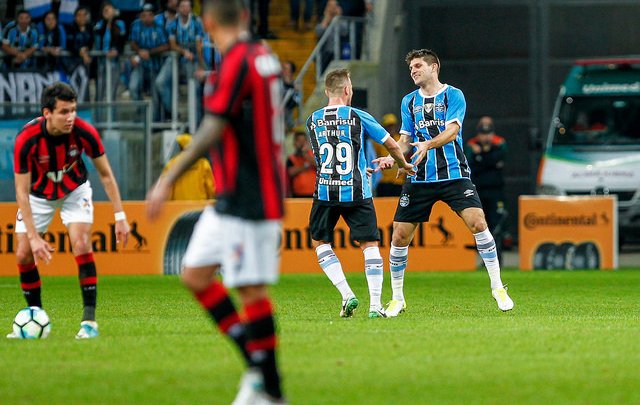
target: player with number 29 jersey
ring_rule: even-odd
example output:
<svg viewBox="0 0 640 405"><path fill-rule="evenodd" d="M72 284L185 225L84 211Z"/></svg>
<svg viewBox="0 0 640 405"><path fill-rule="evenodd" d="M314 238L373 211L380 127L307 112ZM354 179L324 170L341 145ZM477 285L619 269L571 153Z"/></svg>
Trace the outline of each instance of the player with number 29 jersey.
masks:
<svg viewBox="0 0 640 405"><path fill-rule="evenodd" d="M307 120L307 126L313 151L317 162L316 189L314 195L315 199L329 204L334 203L357 203L372 197L372 190L366 173L367 163L365 156L366 136L383 145L390 135L382 128L369 113L347 105L330 105L314 112Z"/></svg>

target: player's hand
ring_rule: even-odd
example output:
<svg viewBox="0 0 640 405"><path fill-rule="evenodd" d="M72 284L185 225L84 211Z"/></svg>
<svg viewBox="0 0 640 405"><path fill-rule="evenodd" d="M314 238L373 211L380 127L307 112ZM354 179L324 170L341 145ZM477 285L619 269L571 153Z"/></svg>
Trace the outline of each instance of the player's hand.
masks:
<svg viewBox="0 0 640 405"><path fill-rule="evenodd" d="M115 227L116 241L118 243L122 242L122 247L126 247L130 232L130 226L126 219L116 221Z"/></svg>
<svg viewBox="0 0 640 405"><path fill-rule="evenodd" d="M34 238L29 240L35 263L37 265L39 261L43 261L44 263L49 264L52 258L51 254L54 250L40 235L36 235Z"/></svg>
<svg viewBox="0 0 640 405"><path fill-rule="evenodd" d="M151 220L155 220L160 214L164 203L167 199L170 193L170 187L165 180L161 177L151 189L147 195L146 201L146 205L147 217Z"/></svg>
<svg viewBox="0 0 640 405"><path fill-rule="evenodd" d="M407 162L403 167L399 168L396 178L399 178L401 174L412 176L416 175L416 170L413 164Z"/></svg>
<svg viewBox="0 0 640 405"><path fill-rule="evenodd" d="M385 156L387 157L382 157L372 160L372 164L378 165L377 166L373 171L374 172L391 168L395 164L395 160L391 157L389 156Z"/></svg>
<svg viewBox="0 0 640 405"><path fill-rule="evenodd" d="M422 142L418 142L410 143L410 145L416 147L417 151L412 155L410 159L413 163L414 165L418 165L425 157L426 156L429 149L429 141L424 141Z"/></svg>

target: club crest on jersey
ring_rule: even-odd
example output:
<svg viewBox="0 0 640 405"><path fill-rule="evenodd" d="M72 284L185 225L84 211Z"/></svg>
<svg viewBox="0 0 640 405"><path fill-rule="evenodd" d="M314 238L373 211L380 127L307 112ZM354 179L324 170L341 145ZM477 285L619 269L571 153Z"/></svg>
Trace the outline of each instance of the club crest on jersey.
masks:
<svg viewBox="0 0 640 405"><path fill-rule="evenodd" d="M408 206L410 202L410 198L408 194L402 194L399 200L399 205L402 207L406 207Z"/></svg>
<svg viewBox="0 0 640 405"><path fill-rule="evenodd" d="M423 107L421 106L414 106L413 109L413 113L416 114L417 114L422 111Z"/></svg>
<svg viewBox="0 0 640 405"><path fill-rule="evenodd" d="M76 145L75 144L71 144L73 145L70 145L68 154L70 157L74 157L78 155L78 149Z"/></svg>
<svg viewBox="0 0 640 405"><path fill-rule="evenodd" d="M425 103L424 111L425 109L426 113L431 113L433 109L434 105L433 103L427 103L426 105Z"/></svg>
<svg viewBox="0 0 640 405"><path fill-rule="evenodd" d="M445 105L442 103L436 103L435 106L435 111L438 112L444 112L445 110Z"/></svg>

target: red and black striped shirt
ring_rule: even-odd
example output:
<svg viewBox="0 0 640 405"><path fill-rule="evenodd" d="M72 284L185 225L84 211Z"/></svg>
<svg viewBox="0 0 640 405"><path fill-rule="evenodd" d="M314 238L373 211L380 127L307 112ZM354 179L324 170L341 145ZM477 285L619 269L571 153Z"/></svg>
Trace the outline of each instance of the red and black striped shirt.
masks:
<svg viewBox="0 0 640 405"><path fill-rule="evenodd" d="M220 142L212 148L213 169L216 185L216 208L218 212L253 220L266 219L278 219L283 216L284 180L284 169L281 150L284 133L283 113L280 104L282 97L282 84L280 62L267 47L257 42L241 42L234 45L224 56L217 74L210 77L205 89L204 104L206 112L225 118L228 122Z"/></svg>
<svg viewBox="0 0 640 405"><path fill-rule="evenodd" d="M92 159L99 157L104 154L104 147L97 131L92 125L77 117L69 134L54 136L47 133L45 117L38 117L25 125L17 136L14 151L14 172L23 174L31 172L31 188L30 193L35 196L49 200L56 200L62 198L87 181L87 170L81 157L83 151Z"/></svg>

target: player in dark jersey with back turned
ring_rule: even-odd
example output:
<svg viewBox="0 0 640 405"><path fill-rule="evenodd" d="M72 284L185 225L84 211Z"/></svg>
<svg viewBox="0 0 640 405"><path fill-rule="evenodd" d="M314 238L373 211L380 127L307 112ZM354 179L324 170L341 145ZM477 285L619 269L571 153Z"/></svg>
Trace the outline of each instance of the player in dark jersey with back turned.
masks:
<svg viewBox="0 0 640 405"><path fill-rule="evenodd" d="M372 199L372 192L367 171L368 163L365 156L365 146L368 138L384 145L401 168L412 172L413 166L406 162L397 143L383 127L367 112L351 107L353 91L349 70L339 69L328 73L325 79L325 93L329 100L327 106L313 112L307 121L307 128L317 165L316 184L309 223L312 240L320 266L342 296L341 317L350 317L359 304L345 277L341 264L331 247L335 225L342 216L350 229L352 239L358 242L363 251L365 262L365 271L370 293L369 318L385 317L381 302L381 293L383 281L383 265L378 245L379 237L376 214Z"/></svg>
<svg viewBox="0 0 640 405"><path fill-rule="evenodd" d="M283 212L284 184L284 167L281 160L281 144L284 133L284 117L279 105L282 95L282 83L280 63L267 47L260 43L246 40L248 13L241 0L208 0L203 3L202 23L224 56L216 77L211 76L205 88L204 106L206 114L191 143L179 156L175 163L158 181L147 197L147 213L151 219L156 218L176 179L211 148L214 175L217 188L217 203L205 209L195 227L185 255L182 279L224 333L238 346L248 366L233 404L284 403L276 357L276 335L273 311L267 288L277 280L279 264L278 246ZM243 309L244 316L240 316L228 294L227 288L237 288ZM215 275L221 268L224 286Z"/></svg>
<svg viewBox="0 0 640 405"><path fill-rule="evenodd" d="M409 52L405 60L409 67L412 79L418 88L404 97L401 104L402 122L400 145L404 152L413 151L412 161L417 171L416 176L409 176L403 187L394 219L390 261L393 296L385 311L388 316L396 316L406 308L403 291L403 280L408 258L408 247L419 223L428 221L433 206L438 200L447 203L463 220L475 238L478 250L488 271L493 296L502 311L511 310L514 305L502 283L494 238L488 228L475 185L470 181L470 171L463 150L462 126L467 105L462 91L439 81L440 60L432 50L422 49ZM383 169L393 166L393 161L389 156L374 160Z"/></svg>
<svg viewBox="0 0 640 405"><path fill-rule="evenodd" d="M67 227L73 253L78 266L84 309L80 330L75 336L79 339L98 337L98 328L95 318L97 277L91 242L91 226L93 222L92 188L87 178L87 170L80 155L84 152L92 159L108 197L112 203L114 210L116 238L126 244L129 231L117 184L106 156L99 134L93 126L77 117L76 93L68 84L56 83L43 89L41 105L43 115L29 122L17 136L14 151L14 163L16 198L19 207L15 229L18 243L16 253L22 289L29 306L42 307L41 296L41 282L37 266L38 262L48 263L54 250L42 237L59 207L63 224ZM10 333L9 338L19 337Z"/></svg>

